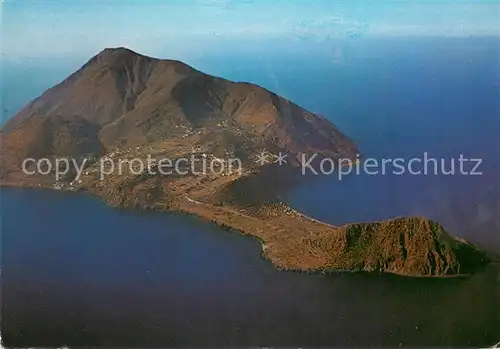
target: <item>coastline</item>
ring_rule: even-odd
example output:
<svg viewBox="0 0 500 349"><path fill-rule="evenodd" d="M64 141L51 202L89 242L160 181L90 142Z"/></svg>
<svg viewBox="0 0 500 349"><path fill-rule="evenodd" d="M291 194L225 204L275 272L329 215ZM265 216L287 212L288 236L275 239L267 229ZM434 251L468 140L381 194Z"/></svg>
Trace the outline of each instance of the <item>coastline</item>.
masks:
<svg viewBox="0 0 500 349"><path fill-rule="evenodd" d="M397 276L415 278L463 278L472 275L471 273L435 274L421 275L413 273L401 272L389 269L379 270L366 270L362 268L343 268L325 263L324 255L320 258L311 251L307 251L307 244L300 246L306 257L298 262L294 260L294 256L287 255L291 249L280 248L280 243L287 244L284 240L274 237L274 239L263 233L266 224L265 220L228 208L223 208L192 199L186 195L184 201L176 202L176 206L167 209L163 208L143 206L135 207L114 204L105 196L90 190L69 190L64 188L56 189L51 185L38 183L21 183L13 181L0 182L0 187L10 188L49 189L68 193L89 194L101 200L110 207L148 211L169 212L192 216L214 224L223 229L244 236L248 236L258 240L261 248L260 256L269 261L279 270L306 273L318 273L322 274L347 273L389 274ZM292 214L287 214L286 219L294 218L289 226L293 226L300 222L304 226L321 226L321 230L327 230L329 234L339 234L352 226L358 224L364 224L383 223L388 221L351 223L340 226L334 226L307 216L296 210L287 206ZM408 218L402 217L390 220L403 220ZM462 242L461 238L453 238L456 242ZM322 263L317 262L322 259Z"/></svg>

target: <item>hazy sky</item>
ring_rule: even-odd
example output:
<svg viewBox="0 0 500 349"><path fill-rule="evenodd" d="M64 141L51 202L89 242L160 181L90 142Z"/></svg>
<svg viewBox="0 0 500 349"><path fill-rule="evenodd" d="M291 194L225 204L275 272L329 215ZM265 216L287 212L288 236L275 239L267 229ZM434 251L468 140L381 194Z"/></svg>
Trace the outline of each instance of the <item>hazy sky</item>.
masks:
<svg viewBox="0 0 500 349"><path fill-rule="evenodd" d="M364 37L383 36L491 36L500 34L500 1L456 1L451 0L427 1L395 1L339 2L331 0L317 1L252 1L238 0L170 1L50 1L4 0L2 4L2 33L4 58L11 58L72 55L76 56L93 54L105 47L126 46L145 54L154 54L168 49L172 52L194 51L217 42L235 40L257 43L272 39L287 38L297 38L309 40L324 40L355 35Z"/></svg>

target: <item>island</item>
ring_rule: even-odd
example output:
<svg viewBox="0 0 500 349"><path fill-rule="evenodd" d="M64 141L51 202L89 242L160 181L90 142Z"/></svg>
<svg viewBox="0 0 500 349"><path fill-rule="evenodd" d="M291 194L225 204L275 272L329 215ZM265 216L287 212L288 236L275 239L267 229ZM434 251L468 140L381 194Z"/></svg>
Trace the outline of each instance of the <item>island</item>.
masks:
<svg viewBox="0 0 500 349"><path fill-rule="evenodd" d="M112 206L182 212L209 220L220 226L260 239L263 256L280 269L313 272L350 271L379 272L422 277L446 277L472 274L490 262L488 255L466 241L451 236L438 223L423 217L404 217L378 222L366 222L335 226L317 220L297 211L280 199L280 195L307 178L300 173L300 164L304 154L315 154L311 165L325 158L359 160L359 151L353 142L324 117L315 114L255 84L230 81L203 73L181 62L144 56L125 48L104 49L70 76L28 104L1 129L2 156L0 162L1 186L38 187L91 193L100 197ZM231 159L238 159L238 166L228 166ZM211 171L206 171L207 162L211 164Z"/></svg>

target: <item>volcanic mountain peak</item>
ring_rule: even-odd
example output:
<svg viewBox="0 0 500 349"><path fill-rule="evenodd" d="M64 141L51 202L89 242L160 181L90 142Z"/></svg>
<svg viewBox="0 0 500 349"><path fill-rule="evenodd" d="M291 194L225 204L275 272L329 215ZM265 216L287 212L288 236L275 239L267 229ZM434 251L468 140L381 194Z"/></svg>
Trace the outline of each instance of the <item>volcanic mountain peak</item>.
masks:
<svg viewBox="0 0 500 349"><path fill-rule="evenodd" d="M126 47L110 47L104 49L91 58L90 61L97 62L103 62L110 63L123 61L129 59L144 59L148 61L161 61L166 63L179 64L185 64L177 60L166 59L162 59L149 56L141 54Z"/></svg>
<svg viewBox="0 0 500 349"><path fill-rule="evenodd" d="M98 140L107 148L116 148L161 142L166 140L187 139L196 145L216 148L220 145L234 147L244 158L262 148L290 153L296 155L301 152L315 152L336 157L354 157L357 151L353 143L325 119L315 115L263 88L249 83L238 83L205 74L179 61L157 59L138 54L126 48L104 49L88 61L85 65L62 82L44 93L28 105L6 125L2 132L2 138L9 144L9 134L16 128L20 133L31 128L42 120L52 120L53 128L61 118L69 122L72 118L83 119L92 126L92 130L98 130ZM52 148L46 146L51 142L42 142L41 149L48 155L55 155ZM46 132L51 133L51 127L46 127Z"/></svg>
<svg viewBox="0 0 500 349"><path fill-rule="evenodd" d="M145 57L151 59L155 59L138 53L128 48L121 46L123 47L112 47L106 48L101 51L95 56L93 57L102 57L100 58L109 57L114 57L127 55L130 56L140 56Z"/></svg>

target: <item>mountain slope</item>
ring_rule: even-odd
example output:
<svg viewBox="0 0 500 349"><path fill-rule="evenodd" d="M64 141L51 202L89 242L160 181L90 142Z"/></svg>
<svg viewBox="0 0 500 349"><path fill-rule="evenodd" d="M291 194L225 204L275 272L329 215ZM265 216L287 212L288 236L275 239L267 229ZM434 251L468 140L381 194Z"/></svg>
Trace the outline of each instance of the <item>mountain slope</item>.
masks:
<svg viewBox="0 0 500 349"><path fill-rule="evenodd" d="M242 156L263 148L282 150L295 155L301 152L317 152L334 157L354 157L357 152L355 145L329 122L258 86L247 83L236 83L202 73L180 62L146 57L124 48L103 50L80 69L58 85L50 89L28 105L4 126L2 137L6 143L17 143L7 140L13 132L20 137L30 138L29 131L41 120L72 119L87 123L92 130L98 129L99 142L107 149L136 146L171 139L180 139L196 134L196 146L227 144ZM36 144L40 155L55 155L54 150L41 138ZM44 137L48 138L52 129L48 125ZM19 149L19 153L28 154L27 149ZM89 151L100 149L97 143Z"/></svg>

